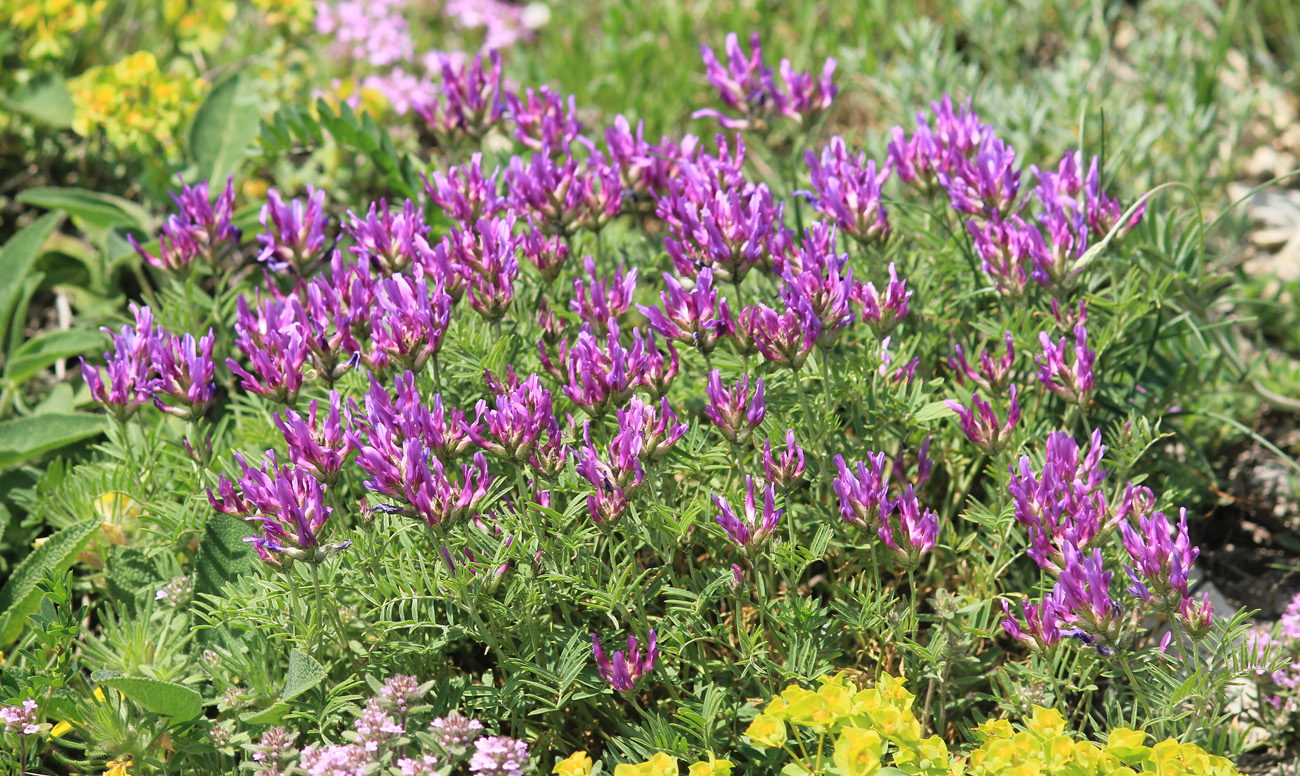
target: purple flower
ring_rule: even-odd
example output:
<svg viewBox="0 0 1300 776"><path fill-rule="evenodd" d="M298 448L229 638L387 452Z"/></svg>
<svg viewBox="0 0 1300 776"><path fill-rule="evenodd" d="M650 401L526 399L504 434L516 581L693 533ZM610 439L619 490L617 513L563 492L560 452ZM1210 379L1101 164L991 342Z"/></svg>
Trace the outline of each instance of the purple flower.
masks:
<svg viewBox="0 0 1300 776"><path fill-rule="evenodd" d="M914 566L918 563L921 555L935 548L937 544L938 516L933 510L922 510L914 493L913 486L909 484L901 496L892 506L892 511L898 515L898 526L896 530L890 515L881 514L881 524L877 531L884 544L899 555L907 565Z"/></svg>
<svg viewBox="0 0 1300 776"><path fill-rule="evenodd" d="M1182 600L1179 607L1178 618L1193 641L1200 641L1208 635L1212 625L1214 612L1209 593L1205 592L1200 602L1190 596ZM1286 631L1284 622L1283 630Z"/></svg>
<svg viewBox="0 0 1300 776"><path fill-rule="evenodd" d="M719 369L709 373L706 389L708 403L705 408L705 414L715 425L727 441L739 446L746 444L765 417L764 383L761 377L757 380L753 394L749 392L748 375L744 375L732 386L726 386L721 382Z"/></svg>
<svg viewBox="0 0 1300 776"><path fill-rule="evenodd" d="M366 703L362 713L353 724L358 737L357 743L368 752L374 754L386 749L394 737L403 735L406 731L403 725L393 718L384 707L382 700L377 697L372 697Z"/></svg>
<svg viewBox="0 0 1300 776"><path fill-rule="evenodd" d="M3 723L5 733L21 735L34 735L40 732L40 725L35 722L38 703L32 699L27 699L17 706L0 706L0 723Z"/></svg>
<svg viewBox="0 0 1300 776"><path fill-rule="evenodd" d="M660 198L658 210L669 224L671 236L664 239L665 248L680 274L692 278L704 267L710 267L718 281L740 283L752 268L771 262L772 242L783 219L784 203L775 202L766 184L737 188L690 187L673 181L666 196ZM687 166L684 175L699 175L696 170Z"/></svg>
<svg viewBox="0 0 1300 776"><path fill-rule="evenodd" d="M1085 215L1072 207L1054 206L1045 208L1038 216L1038 227L1033 230L1031 236L1038 238L1031 255L1034 265L1031 277L1041 285L1055 292L1067 291L1073 287L1077 278L1084 270L1082 260L1088 247L1088 230Z"/></svg>
<svg viewBox="0 0 1300 776"><path fill-rule="evenodd" d="M1010 383L1015 357L1015 352L1011 331L1006 331L1005 336L1005 352L995 363L988 349L981 350L978 359L979 364L978 368L973 367L968 361L961 345L955 346L953 355L949 357L948 362L959 382L964 384L967 379L983 390L995 396L1000 395Z"/></svg>
<svg viewBox="0 0 1300 776"><path fill-rule="evenodd" d="M389 507L386 512L420 518L431 528L441 531L468 519L479 511L493 478L488 472L486 460L481 452L474 455L472 465L463 465L459 483L447 475L442 462L439 458L431 456L418 439L407 439L403 446L403 455L399 473L401 492L392 494L405 501L407 506ZM385 483L373 479L363 483L368 488L384 494Z"/></svg>
<svg viewBox="0 0 1300 776"><path fill-rule="evenodd" d="M756 547L764 543L777 527L784 511L775 509L775 486L769 482L764 489L764 499L761 509L755 504L755 484L753 478L746 475L746 498L742 514L738 517L726 498L715 494L712 497L715 505L719 511L715 518L730 540L739 546L742 552L747 553Z"/></svg>
<svg viewBox="0 0 1300 776"><path fill-rule="evenodd" d="M524 146L535 151L565 148L570 142L580 139L584 124L576 118L575 96L571 94L566 99L543 84L538 90L527 88L523 96L511 92L505 96L509 117L515 124L515 139Z"/></svg>
<svg viewBox="0 0 1300 776"><path fill-rule="evenodd" d="M1016 385L1010 387L1008 416L1006 422L999 425L998 418L990 404L980 399L978 393L972 396L972 409L968 409L958 402L951 400L944 401L946 407L958 415L962 429L968 439L983 452L993 457L1011 442L1011 434L1021 417L1021 408L1017 400Z"/></svg>
<svg viewBox="0 0 1300 776"><path fill-rule="evenodd" d="M806 304L817 318L820 332L816 342L819 347L827 348L834 344L840 331L851 323L855 317L850 308L850 302L854 287L851 270L846 268L849 255L834 253L834 228L818 221L807 231L803 246L785 263L781 295L788 308Z"/></svg>
<svg viewBox="0 0 1300 776"><path fill-rule="evenodd" d="M616 415L618 429L611 443L611 448L617 450L631 448L643 463L652 464L662 460L687 432L687 425L679 421L666 398L661 398L658 407L653 403L647 403L634 396L626 409L619 409Z"/></svg>
<svg viewBox="0 0 1300 776"><path fill-rule="evenodd" d="M556 423L550 391L542 387L538 375L532 374L520 384L495 397L495 407L490 410L487 402L480 400L476 407L476 425L467 429L469 435L477 445L513 463L525 462L531 457L541 434ZM478 422L486 422L486 434L478 432Z"/></svg>
<svg viewBox="0 0 1300 776"><path fill-rule="evenodd" d="M337 744L323 747L305 746L301 754L300 766L308 776L362 776L373 771L372 767L376 762L374 754L358 744Z"/></svg>
<svg viewBox="0 0 1300 776"><path fill-rule="evenodd" d="M588 324L584 324L572 348L567 351L568 380L563 389L566 396L592 417L601 417L611 409L626 404L642 380L646 367L645 342L637 332L632 349L624 348L619 342L619 329L616 321L612 319L607 322L604 348Z"/></svg>
<svg viewBox="0 0 1300 776"><path fill-rule="evenodd" d="M552 284L561 273L569 256L570 250L568 243L559 235L547 235L542 229L535 227L530 218L528 229L521 242L522 252L525 258L538 269L542 279L548 285Z"/></svg>
<svg viewBox="0 0 1300 776"><path fill-rule="evenodd" d="M474 270L469 274L467 286L470 306L489 323L501 320L509 310L514 299L514 282L520 272L517 258L513 254L503 257L489 253L483 266Z"/></svg>
<svg viewBox="0 0 1300 776"><path fill-rule="evenodd" d="M941 100L930 103L935 117L933 128L923 114L917 113L917 130L909 140L901 128L895 127L893 131L894 141L888 145L889 163L898 171L900 179L907 183L915 183L928 190L937 182L937 173L952 174L975 153L992 134L991 126L983 123L972 109L970 99L955 109L949 95L945 94Z"/></svg>
<svg viewBox="0 0 1300 776"><path fill-rule="evenodd" d="M857 461L856 472L850 470L842 456L836 454L834 461L839 473L833 481L833 489L839 500L841 517L846 521L864 528L883 519L891 505L887 497L888 485L884 478L885 453L868 453L866 461Z"/></svg>
<svg viewBox="0 0 1300 776"><path fill-rule="evenodd" d="M308 345L290 307L274 299L259 300L256 316L249 308L246 297L241 296L237 302L236 333L236 346L249 360L252 371L245 370L232 358L227 358L226 363L233 373L241 378L241 387L245 390L287 405L294 403L303 384L303 366L309 353Z"/></svg>
<svg viewBox="0 0 1300 776"><path fill-rule="evenodd" d="M628 636L628 648L626 654L622 651L615 652L612 659L607 659L597 637L593 634L593 652L595 656L600 676L610 683L616 691L623 693L633 692L644 676L652 670L659 654L657 647L655 630L651 629L649 633L648 648L643 655L634 636Z"/></svg>
<svg viewBox="0 0 1300 776"><path fill-rule="evenodd" d="M261 535L244 539L254 544L260 557L267 563L281 565L284 558L316 564L351 545L348 541L325 545L320 543L320 532L333 510L325 505L322 484L306 469L294 466L277 466L274 453L269 450L262 468L252 468L239 453L234 454L242 470L236 494L235 483L221 476L218 487L219 499L207 490L209 502L217 511L240 517L260 525Z"/></svg>
<svg viewBox="0 0 1300 776"><path fill-rule="evenodd" d="M299 293L288 299L288 304L308 350L307 359L319 377L330 386L359 363L362 351L357 336L368 336L370 329L370 311L367 304L374 299L374 282L367 272L353 265L340 265L331 272L336 280L317 276L299 287ZM335 286L342 286L344 293L339 293ZM364 272L365 280L359 278Z"/></svg>
<svg viewBox="0 0 1300 776"><path fill-rule="evenodd" d="M1016 214L1006 219L996 217L986 220L971 219L967 223L967 230L973 238L976 252L980 257L982 271L992 279L995 287L1002 296L1017 297L1024 294L1029 277L1026 271L1027 266L1039 267L1046 262L1047 248L1037 227L1027 224Z"/></svg>
<svg viewBox="0 0 1300 776"><path fill-rule="evenodd" d="M805 160L811 170L812 200L818 210L833 219L838 229L864 246L874 245L883 239L889 232L888 213L881 200L881 186L889 176L889 166L878 173L874 160L867 160L865 152L859 152L856 157L849 156L843 137L835 136L822 152L819 160L810 150L805 153Z"/></svg>
<svg viewBox="0 0 1300 776"><path fill-rule="evenodd" d="M257 744L247 746L253 750L252 759L260 765L260 772L272 776L286 776L290 771L291 764L296 760L299 753L296 748L297 734L292 734L282 727L274 727L262 734Z"/></svg>
<svg viewBox="0 0 1300 776"><path fill-rule="evenodd" d="M484 71L482 52L466 65L463 60L457 68L450 57L444 56L439 63L442 78L441 95L437 100L416 102L412 107L425 122L427 127L443 145L458 145L464 138L476 142L502 119L505 112L501 84L501 59L496 49L488 52L490 71Z"/></svg>
<svg viewBox="0 0 1300 776"><path fill-rule="evenodd" d="M664 273L665 291L660 293L662 308L638 305L638 309L648 318L651 328L670 340L691 344L704 354L712 352L730 319L730 312L725 298L720 298L713 286L713 271L706 268L699 272L693 289L687 292L678 280L670 274Z"/></svg>
<svg viewBox="0 0 1300 776"><path fill-rule="evenodd" d="M277 413L272 414L273 422L285 438L291 462L307 471L326 485L335 485L344 464L358 448L359 442L352 430L352 415L350 407L345 407L337 391L330 391L328 413L322 420L318 416L318 400L311 401L306 419L292 410L286 409L283 414Z"/></svg>
<svg viewBox="0 0 1300 776"><path fill-rule="evenodd" d="M434 739L436 746L451 758L458 758L464 755L476 739L480 737L484 729L482 724L477 718L468 718L455 711L443 717L435 718L430 725L430 732Z"/></svg>
<svg viewBox="0 0 1300 776"><path fill-rule="evenodd" d="M808 301L800 298L793 305L787 304L785 313L779 313L765 305L758 305L748 327L754 344L767 360L796 371L801 368L820 337L820 321Z"/></svg>
<svg viewBox="0 0 1300 776"><path fill-rule="evenodd" d="M1081 323L1074 327L1074 364L1066 364L1066 339L1062 337L1058 344L1054 344L1044 331L1039 336L1044 354L1035 357L1039 365L1038 375L1044 387L1068 401L1083 406L1089 404L1095 386L1093 370L1096 353L1087 347L1087 327Z"/></svg>
<svg viewBox="0 0 1300 776"><path fill-rule="evenodd" d="M638 269L634 268L629 272L621 263L612 282L607 278L595 279L596 268L593 258L588 255L584 260L584 269L589 281L578 278L574 278L574 298L569 303L570 308L584 321L592 325L594 331L602 334L606 320L619 318L631 307L637 284Z"/></svg>
<svg viewBox="0 0 1300 776"><path fill-rule="evenodd" d="M343 227L355 243L350 251L370 267L378 268L385 275L406 271L420 252L429 250L427 240L430 229L423 217L423 211L408 198L399 212L390 211L385 200L376 203L372 202L365 219L349 211L348 220Z"/></svg>
<svg viewBox="0 0 1300 776"><path fill-rule="evenodd" d="M778 86L771 69L763 63L759 34L754 33L751 38L749 55L742 50L736 34L731 32L725 39L726 67L721 63L710 47L702 44L701 51L708 80L718 89L720 98L726 107L743 115L738 119L713 109L696 110L692 118L713 117L726 129L754 128L761 132L769 131L771 117L780 116L793 120L802 126L810 125L829 107L839 90L832 80L837 61L828 57L819 77L807 72L795 72L789 60L783 59L778 67L784 85Z"/></svg>
<svg viewBox="0 0 1300 776"><path fill-rule="evenodd" d="M1178 610L1188 595L1188 577L1193 563L1199 554L1199 548L1190 545L1186 515L1186 510L1182 509L1177 527L1172 527L1163 512L1139 515L1138 530L1134 529L1129 520L1124 520L1119 526L1124 546L1137 569L1126 565L1126 569L1134 584L1129 590L1137 597L1152 604L1155 609L1168 613Z"/></svg>
<svg viewBox="0 0 1300 776"><path fill-rule="evenodd" d="M474 224L482 218L495 216L506 207L505 198L500 195L498 186L499 168L493 170L491 176L484 176L482 169L482 154L475 152L467 165L452 165L445 174L435 171L432 175L432 180L425 181L425 190L431 201L453 219L463 224Z"/></svg>
<svg viewBox="0 0 1300 776"><path fill-rule="evenodd" d="M149 392L156 406L162 411L184 419L191 419L201 417L215 399L215 366L213 360L214 334L210 328L208 333L196 341L192 335L179 336L160 331L152 349L153 364L159 376L149 384ZM172 404L164 403L164 398Z"/></svg>
<svg viewBox="0 0 1300 776"><path fill-rule="evenodd" d="M1084 210L1089 228L1094 238L1102 238L1114 228L1123 214L1124 209L1118 201L1110 196L1101 188L1098 157L1094 156L1091 161L1084 185ZM1118 236L1123 237L1140 222L1144 215L1146 204L1144 203L1136 209L1131 217L1119 229Z"/></svg>
<svg viewBox="0 0 1300 776"><path fill-rule="evenodd" d="M637 208L643 210L654 210L654 201L644 195L667 191L669 181L678 175L680 161L691 153L699 140L693 136L687 136L680 141L664 136L656 147L650 144L643 137L643 122L639 122L634 133L625 115L619 114L614 119L613 124L605 129L607 155L619 169L624 189L631 192Z"/></svg>
<svg viewBox="0 0 1300 776"><path fill-rule="evenodd" d="M123 423L133 415L145 401L151 389L151 377L154 371L153 356L159 334L154 328L152 310L147 306L141 307L131 304L135 325L124 325L116 335L106 327L102 329L112 336L112 349L103 354L106 360L107 386L100 368L90 366L81 358L81 372L92 397Z"/></svg>
<svg viewBox="0 0 1300 776"><path fill-rule="evenodd" d="M221 260L223 251L234 247L242 238L242 231L231 224L235 194L232 175L215 203L209 200L208 181L201 181L193 186L182 184L182 193L171 195L178 211L165 220L160 231L160 255L156 257L144 250L130 234L127 239L143 259L152 266L174 272L185 272L196 259L202 258L215 268Z"/></svg>
<svg viewBox="0 0 1300 776"><path fill-rule="evenodd" d="M954 208L960 212L988 217L1008 215L1014 204L1020 188L1020 172L1016 165L1015 150L993 134L987 134L982 140L973 158L963 156L955 160L950 173L940 169L936 174L938 181L946 188Z"/></svg>
<svg viewBox="0 0 1300 776"><path fill-rule="evenodd" d="M1001 624L1004 631L1013 638L1026 643L1041 651L1059 643L1063 635L1060 628L1066 610L1062 602L1063 593L1059 586L1040 602L1032 605L1027 601L1022 601L1022 612L1025 622L1024 627L1011 612L1009 602L1004 599L1000 602L1005 615Z"/></svg>
<svg viewBox="0 0 1300 776"><path fill-rule="evenodd" d="M598 232L621 211L623 192L619 171L598 153L591 154L585 163L579 163L566 144L559 156L543 151L535 153L527 163L517 156L512 158L506 174L507 195L509 203L516 211L527 214L548 231L566 237L580 230Z"/></svg>
<svg viewBox="0 0 1300 776"><path fill-rule="evenodd" d="M641 376L640 385L656 399L663 397L668 391L679 371L680 363L678 353L670 342L666 342L667 355L658 349L653 330L647 334L646 339L644 370Z"/></svg>
<svg viewBox="0 0 1300 776"><path fill-rule="evenodd" d="M324 212L325 192L309 186L307 201L294 199L286 203L275 189L268 190L267 204L263 206L259 219L265 231L256 237L263 247L257 258L275 272L290 271L300 276L308 276L318 262L322 261L326 246L325 230L330 219Z"/></svg>
<svg viewBox="0 0 1300 776"><path fill-rule="evenodd" d="M468 766L470 773L486 776L521 776L528 765L528 750L526 742L500 736L490 736L477 739L474 743L475 749Z"/></svg>
<svg viewBox="0 0 1300 776"><path fill-rule="evenodd" d="M315 28L319 34L333 37L336 49L355 60L367 62L376 67L383 67L410 60L414 54L414 46L408 23L402 12L403 3L398 0L372 0L366 3L355 0L343 0L336 3L322 3L316 7Z"/></svg>
<svg viewBox="0 0 1300 776"><path fill-rule="evenodd" d="M376 309L371 322L372 351L367 358L368 367L383 370L395 365L403 370L418 371L439 351L450 321L451 298L437 286L431 292L424 277L418 277L414 280L405 275L398 274L378 281L375 297Z"/></svg>
<svg viewBox="0 0 1300 776"><path fill-rule="evenodd" d="M1078 444L1068 432L1053 432L1047 437L1045 459L1041 475L1036 477L1028 456L1022 456L1017 467L1009 466L1012 477L1007 489L1013 498L1016 521L1030 529L1030 546L1027 553L1040 567L1052 573L1059 573L1063 559L1063 546L1070 545L1082 549L1091 547L1096 540L1110 531L1133 508L1127 507L1109 518L1105 496L1101 488L1107 473L1100 465L1106 448L1101 443L1101 431L1094 431L1088 453L1081 458ZM1134 498L1139 491L1129 490Z"/></svg>
<svg viewBox="0 0 1300 776"><path fill-rule="evenodd" d="M776 487L778 491L787 494L797 487L804 477L805 467L804 449L796 443L793 429L788 429L785 436L786 446L779 454L778 458L773 457L770 439L765 440L762 459L765 479Z"/></svg>
<svg viewBox="0 0 1300 776"><path fill-rule="evenodd" d="M853 299L861 305L863 319L880 338L886 337L909 312L909 304L914 292L906 289L906 280L899 280L895 265L892 261L888 267L889 281L885 288L883 295L877 291L873 283L853 287Z"/></svg>
<svg viewBox="0 0 1300 776"><path fill-rule="evenodd" d="M1105 570L1101 549L1096 549L1086 555L1068 543L1064 548L1064 564L1056 585L1061 591L1061 603L1065 611L1061 619L1075 630L1071 634L1087 644L1095 646L1104 654L1122 645L1125 620L1122 606L1111 597L1109 589L1112 573Z"/></svg>

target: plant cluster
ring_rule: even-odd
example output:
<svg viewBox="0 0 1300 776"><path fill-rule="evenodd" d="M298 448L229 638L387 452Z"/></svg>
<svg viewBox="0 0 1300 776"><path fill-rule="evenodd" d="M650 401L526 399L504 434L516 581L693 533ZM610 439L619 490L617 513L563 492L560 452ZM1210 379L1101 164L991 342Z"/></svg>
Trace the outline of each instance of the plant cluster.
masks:
<svg viewBox="0 0 1300 776"><path fill-rule="evenodd" d="M442 12L479 52L421 54L418 15L407 3L254 3L260 24L303 37L310 28L351 79L286 105L257 129L242 76L199 80L183 65L136 53L69 83L81 115L124 156L185 146L194 162L161 218L125 199L47 189L32 202L71 215L116 267L134 266L127 319L24 341L18 325L6 354L0 413L21 413L4 467L63 449L67 456L25 469L10 502L26 516L20 531L50 529L0 589L0 675L8 764L114 774L1229 773L1247 743L1233 687L1255 680L1265 692L1256 718L1283 743L1295 721L1294 611L1279 640L1247 635L1249 613L1216 610L1198 589L1194 538L1209 462L1188 461L1227 358L1220 327L1210 325L1226 285L1207 267L1206 230L1163 187L1129 194L1124 155L1016 140L972 100L940 96L878 143L831 130L848 94L842 56L804 68L766 54L759 33L700 47L704 134L654 134L634 115L605 115L553 85L513 79L542 19L538 7L448 2ZM232 3L165 6L161 22L189 31L176 37L176 54L199 59L246 20ZM71 244L57 212L32 221L5 244L0 265L34 268L45 246ZM101 348L34 408L16 376ZM24 318L36 288L0 286L2 325Z"/></svg>

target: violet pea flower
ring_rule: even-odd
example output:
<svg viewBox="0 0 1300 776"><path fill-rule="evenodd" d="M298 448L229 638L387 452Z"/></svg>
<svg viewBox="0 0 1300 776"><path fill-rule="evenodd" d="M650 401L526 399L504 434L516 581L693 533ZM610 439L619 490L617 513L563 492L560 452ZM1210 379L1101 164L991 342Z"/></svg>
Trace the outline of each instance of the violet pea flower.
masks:
<svg viewBox="0 0 1300 776"><path fill-rule="evenodd" d="M154 364L159 376L150 383L149 391L156 406L164 412L185 419L200 418L215 399L215 367L213 359L214 335L210 328L208 333L197 340L190 333L182 336L161 332L154 345Z"/></svg>
<svg viewBox="0 0 1300 776"><path fill-rule="evenodd" d="M785 366L796 372L800 369L815 346L821 334L821 324L815 312L807 301L799 298L793 306L787 305L785 313L778 313L773 309L761 304L757 306L758 311L750 320L749 332L757 349L768 361Z"/></svg>
<svg viewBox="0 0 1300 776"><path fill-rule="evenodd" d="M593 651L600 676L610 683L617 692L624 693L633 692L647 674L652 670L659 655L655 631L651 628L646 651L643 655L634 636L628 636L626 653L619 651L615 652L612 659L607 658L597 637L593 634Z"/></svg>
<svg viewBox="0 0 1300 776"><path fill-rule="evenodd" d="M272 414L273 421L284 437L289 450L290 461L327 485L335 485L343 466L359 446L357 438L351 431L352 421L351 408L344 405L338 391L330 391L328 410L322 419L318 413L318 400L311 400L306 419L292 410Z"/></svg>
<svg viewBox="0 0 1300 776"><path fill-rule="evenodd" d="M260 221L265 231L256 236L262 247L257 259L276 272L289 271L300 276L308 276L316 264L324 260L326 244L325 230L330 220L324 210L325 192L309 186L306 201L293 199L286 203L274 188L267 192L267 203L261 210Z"/></svg>
<svg viewBox="0 0 1300 776"><path fill-rule="evenodd" d="M81 358L81 372L93 398L108 409L121 423L133 416L149 395L154 368L153 357L159 332L155 331L152 311L148 306L140 307L131 305L135 325L124 325L116 334L106 327L102 329L112 336L112 350L105 352L107 385L99 368L90 366Z"/></svg>
<svg viewBox="0 0 1300 776"><path fill-rule="evenodd" d="M1017 400L1017 386L1011 385L1009 396L1009 410L1006 421L1000 425L991 404L980 399L977 393L972 396L972 409L968 409L957 401L949 400L944 402L945 406L958 415L962 429L968 439L983 452L992 456L997 454L1010 443L1012 431L1017 426L1021 416L1021 408Z"/></svg>
<svg viewBox="0 0 1300 776"><path fill-rule="evenodd" d="M725 386L720 379L720 372L715 369L709 373L706 389L707 402L705 413L727 441L740 447L747 443L766 415L763 378L758 378L752 395L749 390L748 375L743 375L733 386Z"/></svg>
<svg viewBox="0 0 1300 776"><path fill-rule="evenodd" d="M833 489L838 497L841 515L844 520L864 528L881 520L891 505L887 497L888 484L884 478L886 457L883 453L868 453L866 460L857 462L855 471L849 469L842 455L835 455L834 462L839 473L833 480Z"/></svg>
<svg viewBox="0 0 1300 776"><path fill-rule="evenodd" d="M953 355L949 357L948 364L953 370L960 384L968 380L983 390L995 396L1000 395L1006 388L1011 380L1015 357L1015 351L1011 331L1006 331L1005 336L1005 349L1003 355L995 362L987 348L980 351L978 359L978 368L973 367L968 361L964 350L959 344L955 346Z"/></svg>
<svg viewBox="0 0 1300 776"><path fill-rule="evenodd" d="M779 456L774 458L770 438L764 441L763 456L764 478L781 492L787 494L797 487L803 479L806 466L803 448L796 443L793 429L788 429L785 436L786 446L779 452Z"/></svg>
<svg viewBox="0 0 1300 776"><path fill-rule="evenodd" d="M1087 346L1087 327L1079 323L1074 328L1073 364L1067 364L1067 347L1065 338L1054 344L1045 332L1040 332L1039 338L1043 349L1042 355L1035 357L1039 365L1038 376L1044 387L1068 401L1082 407L1090 403L1095 387L1093 367L1097 354Z"/></svg>
<svg viewBox="0 0 1300 776"><path fill-rule="evenodd" d="M765 542L776 529L784 512L775 508L775 486L769 482L764 489L764 499L761 508L756 505L755 496L755 484L753 478L746 475L746 497L742 513L738 517L726 498L715 494L711 497L719 512L714 518L726 533L729 539L739 547L743 553L747 554Z"/></svg>

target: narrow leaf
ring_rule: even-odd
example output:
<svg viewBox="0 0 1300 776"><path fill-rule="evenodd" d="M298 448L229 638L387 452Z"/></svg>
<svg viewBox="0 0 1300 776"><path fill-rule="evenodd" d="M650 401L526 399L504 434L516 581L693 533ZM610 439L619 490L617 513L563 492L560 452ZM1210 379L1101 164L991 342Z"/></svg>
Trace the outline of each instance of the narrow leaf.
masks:
<svg viewBox="0 0 1300 776"><path fill-rule="evenodd" d="M150 232L152 219L147 211L137 204L123 198L83 189L68 187L38 187L24 190L15 198L22 203L55 211L62 211L92 227L107 229L115 227L130 227L146 232Z"/></svg>

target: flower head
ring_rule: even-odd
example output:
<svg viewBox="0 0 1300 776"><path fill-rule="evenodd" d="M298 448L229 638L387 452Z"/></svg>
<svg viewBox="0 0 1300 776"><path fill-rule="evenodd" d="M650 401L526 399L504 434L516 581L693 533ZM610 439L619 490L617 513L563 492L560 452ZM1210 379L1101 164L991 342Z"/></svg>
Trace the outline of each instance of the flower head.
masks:
<svg viewBox="0 0 1300 776"><path fill-rule="evenodd" d="M593 652L595 656L600 676L610 683L616 691L623 693L632 692L641 681L653 668L659 654L657 647L655 632L652 628L649 632L648 647L643 655L635 636L628 636L626 653L622 651L615 652L612 659L607 658L597 637L593 634Z"/></svg>
<svg viewBox="0 0 1300 776"><path fill-rule="evenodd" d="M784 511L775 509L775 487L769 482L764 489L764 499L760 508L755 502L755 484L753 478L746 475L746 497L743 511L739 517L724 496L713 495L713 501L719 512L714 518L725 531L729 539L746 552L764 543L776 529Z"/></svg>

